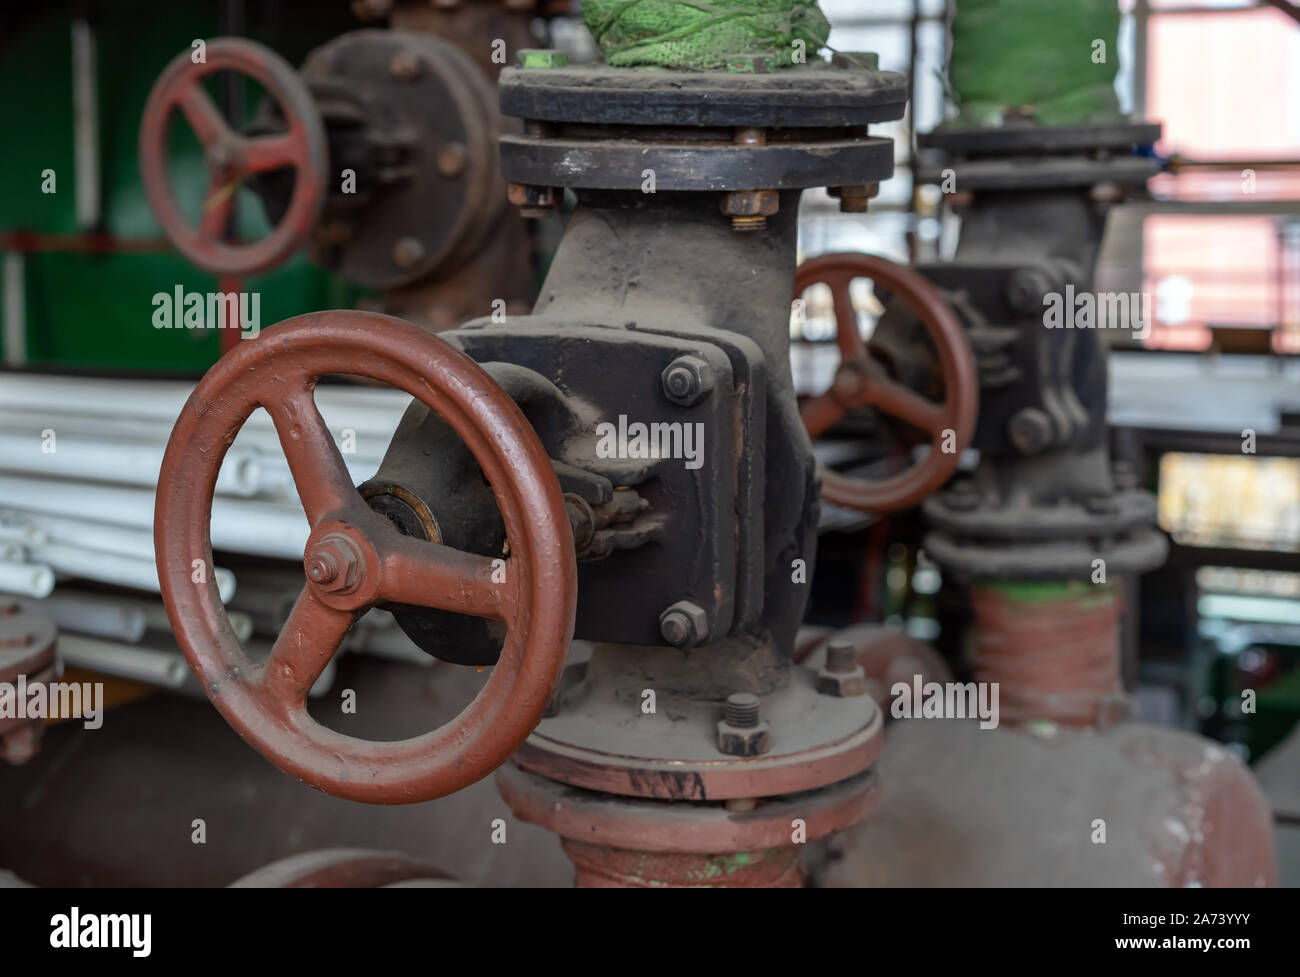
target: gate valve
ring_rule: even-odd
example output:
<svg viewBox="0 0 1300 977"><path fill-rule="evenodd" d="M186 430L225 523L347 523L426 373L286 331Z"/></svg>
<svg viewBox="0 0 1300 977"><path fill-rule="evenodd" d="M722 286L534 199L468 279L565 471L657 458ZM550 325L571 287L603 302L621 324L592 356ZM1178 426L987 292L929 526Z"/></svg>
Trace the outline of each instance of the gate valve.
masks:
<svg viewBox="0 0 1300 977"><path fill-rule="evenodd" d="M479 365L438 337L396 318L366 312L330 311L294 317L243 343L216 363L195 388L172 432L159 476L154 535L162 594L177 640L210 699L240 735L279 768L334 796L374 803L418 802L447 795L486 776L512 754L536 726L553 694L573 633L577 584L573 538L557 477L538 438L515 403ZM314 401L314 386L323 375L359 375L400 388L444 419L466 444L489 482L505 528L509 557L497 560L402 534L385 516L371 509L357 490ZM507 630L499 661L481 692L454 720L431 732L398 742L359 739L321 726L307 713L306 696L358 617L376 603L432 608L500 621ZM215 484L226 449L258 406L270 413L311 529L303 558L307 581L265 663L250 661L233 633L211 573L193 574L196 564L212 567L210 524Z"/></svg>
<svg viewBox="0 0 1300 977"><path fill-rule="evenodd" d="M194 63L191 52L182 52L165 68L151 90L142 116L139 153L143 185L156 220L176 248L196 266L218 275L247 276L265 272L290 258L306 241L324 206L328 163L326 134L320 113L308 89L292 66L268 48L242 38L218 38L207 43L204 62ZM237 192L245 180L256 175L290 168L294 169L294 186L288 207L268 236L245 245L225 241ZM203 78L221 71L234 72L257 81L277 104L287 130L263 136L246 136L234 130L203 86ZM208 170L208 184L197 225L190 224L176 196L167 164L170 120L176 110L182 114L202 146Z"/></svg>
<svg viewBox="0 0 1300 977"><path fill-rule="evenodd" d="M840 360L830 390L803 403L800 413L809 436L815 440L853 410L867 406L929 434L931 447L924 460L882 480L870 480L821 469L822 497L837 505L866 512L891 512L913 507L948 481L974 433L978 406L978 381L973 354L958 318L940 294L918 273L881 257L851 253L828 254L802 263L796 271L795 296L821 281L832 289ZM891 377L885 364L873 355L861 338L850 296L850 283L863 277L889 289L917 313L937 353L944 391L942 404L927 399Z"/></svg>

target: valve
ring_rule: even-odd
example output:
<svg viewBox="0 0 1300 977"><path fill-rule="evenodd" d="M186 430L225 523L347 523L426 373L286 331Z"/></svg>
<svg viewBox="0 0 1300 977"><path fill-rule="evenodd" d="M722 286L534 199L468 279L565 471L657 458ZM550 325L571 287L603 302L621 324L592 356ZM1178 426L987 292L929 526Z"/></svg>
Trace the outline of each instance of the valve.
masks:
<svg viewBox="0 0 1300 977"><path fill-rule="evenodd" d="M411 803L448 795L484 777L510 756L537 725L554 691L573 632L577 575L573 538L557 477L539 440L515 402L473 361L440 338L397 318L357 311L329 311L294 317L241 344L212 367L193 391L174 428L161 467L155 510L155 543L162 594L177 639L211 701L240 735L280 769L333 796L374 803ZM338 374L366 377L401 388L444 419L467 445L490 485L505 528L509 557L496 560L403 534L384 515L371 509L356 488L313 399L319 377ZM499 661L482 691L455 719L431 732L395 743L365 740L326 729L307 714L306 695L358 617L376 603L432 608L496 620L506 631ZM214 488L225 451L251 413L262 406L273 420L311 529L304 555L306 582L266 662L252 663L234 635L213 581L210 525Z"/></svg>
<svg viewBox="0 0 1300 977"><path fill-rule="evenodd" d="M147 100L141 124L139 152L142 179L149 204L161 228L178 250L197 266L218 275L245 276L263 273L291 257L306 241L324 206L328 163L325 128L313 98L295 70L277 54L259 44L241 38L218 38L207 43L204 62L195 63L188 51L177 56L159 76ZM251 176L291 168L296 172L289 204L267 238L245 244L231 244L224 239L239 188ZM287 130L264 136L246 136L235 131L203 87L202 79L219 71L230 71L255 79L277 103ZM177 110L184 116L203 149L210 179L197 225L192 225L184 214L171 183L167 150L171 117Z"/></svg>
<svg viewBox="0 0 1300 977"><path fill-rule="evenodd" d="M883 258L866 254L836 253L805 261L796 271L795 296L820 281L832 288L840 359L831 389L803 403L801 416L809 436L815 440L855 408L869 407L929 434L932 449L921 462L880 481L851 477L826 469L821 470L823 499L859 511L890 512L913 507L945 483L955 470L961 454L973 437L978 409L978 383L973 353L955 313L934 287L914 271ZM916 311L935 348L943 381L944 399L940 404L926 399L889 375L887 366L870 352L859 332L849 294L850 283L857 278L867 278L889 289Z"/></svg>

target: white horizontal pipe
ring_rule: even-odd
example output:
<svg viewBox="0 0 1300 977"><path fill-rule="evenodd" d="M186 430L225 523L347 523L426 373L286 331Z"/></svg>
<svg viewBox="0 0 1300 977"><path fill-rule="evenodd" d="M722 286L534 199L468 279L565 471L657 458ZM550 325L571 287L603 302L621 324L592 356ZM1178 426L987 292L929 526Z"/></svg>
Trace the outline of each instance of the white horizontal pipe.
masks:
<svg viewBox="0 0 1300 977"><path fill-rule="evenodd" d="M186 685L190 675L189 667L182 654L73 634L60 634L59 639L59 653L65 663L100 673L138 681L161 688L179 689Z"/></svg>
<svg viewBox="0 0 1300 977"><path fill-rule="evenodd" d="M0 469L56 478L71 478L130 485L153 486L157 484L165 446L107 436L64 435L46 443L38 434L13 431L0 415ZM218 475L216 493L248 497L255 495L260 489L261 474L258 456L251 451L227 451ZM45 450L44 444L49 444L54 450Z"/></svg>
<svg viewBox="0 0 1300 977"><path fill-rule="evenodd" d="M0 475L0 508L59 516L68 512L93 513L97 521L152 531L154 492L146 489L88 484L83 482L54 482L23 476ZM301 560L309 532L305 515L296 504L283 505L257 500L219 498L214 501L210 540L215 549L286 559Z"/></svg>
<svg viewBox="0 0 1300 977"><path fill-rule="evenodd" d="M143 638L148 626L144 610L127 601L103 595L68 591L62 588L41 602L40 607L60 629L103 638L109 638L136 644Z"/></svg>
<svg viewBox="0 0 1300 977"><path fill-rule="evenodd" d="M144 529L40 513L32 513L28 518L41 530L47 541L150 560L154 560L154 553L152 533Z"/></svg>
<svg viewBox="0 0 1300 977"><path fill-rule="evenodd" d="M125 555L81 548L61 543L45 543L33 548L33 556L60 574L159 593L158 571L153 561ZM223 605L235 592L235 579L232 572L223 568L214 568L212 572Z"/></svg>
<svg viewBox="0 0 1300 977"><path fill-rule="evenodd" d="M28 521L15 514L0 515L0 540L16 542L23 545L45 541L45 537L39 530Z"/></svg>
<svg viewBox="0 0 1300 977"><path fill-rule="evenodd" d="M54 571L50 566L37 563L6 562L0 562L0 592L40 598L46 597L53 589L55 581Z"/></svg>

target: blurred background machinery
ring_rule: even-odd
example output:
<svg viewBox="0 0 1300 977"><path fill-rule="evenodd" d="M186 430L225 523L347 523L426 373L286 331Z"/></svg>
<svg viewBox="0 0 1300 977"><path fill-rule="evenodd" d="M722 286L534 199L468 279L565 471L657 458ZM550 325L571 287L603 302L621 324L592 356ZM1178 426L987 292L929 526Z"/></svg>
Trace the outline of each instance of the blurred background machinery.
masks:
<svg viewBox="0 0 1300 977"><path fill-rule="evenodd" d="M1067 484L1076 529L1131 539L1154 518L1171 542L1163 567L1138 559L1103 606L1082 608L1066 586L1053 596L1102 619L1119 664L1105 691L1127 693L1138 719L1212 737L1256 769L1274 810L1284 883L1300 858L1296 594L1300 594L1300 404L1294 355L1300 345L1300 131L1295 128L1297 26L1286 3L1141 0L1079 5L1077 16L1104 19L1105 59L1052 49L1063 32L1042 30L1059 5L898 0L826 2L836 51L878 51L881 69L907 72L908 112L872 131L894 140L894 176L848 193L804 192L793 251L807 265L835 253L882 255L929 277L968 335L979 372L980 424L956 456L937 457L932 446L965 415L948 384L962 369L900 305L898 289L853 273L801 282L790 326L794 385L807 402L835 388L839 364L869 351L884 373L947 414L851 407L816 448L819 464L867 487L910 478L929 483L904 505L822 508L818 565L796 658L830 670L829 633L853 645L874 695L901 675L971 675L979 610L1002 620L962 583L976 561L1009 555L1004 531L1046 498L1006 497L997 486ZM170 425L196 379L236 337L213 330L155 329L148 314L160 281L187 294L236 289L259 295L261 326L317 308L386 310L442 331L473 315L524 313L576 200L563 191L550 198L559 221L520 222L486 141L529 133L494 111L496 73L524 47L558 47L578 66L595 53L573 10L525 2L198 4L160 14L155 6L107 0L0 12L0 91L11 132L41 120L42 138L14 141L0 166L8 185L32 187L0 199L3 362L0 390L0 588L40 600L40 613L57 623L64 666L110 676L111 732L81 737L74 723L49 728L42 765L3 770L11 804L0 810L0 863L37 882L219 884L299 851L377 846L380 834L466 882L563 883L573 870L550 836L515 817L487 782L418 809L360 807L314 793L256 759L208 707L168 628L152 567L153 489ZM233 630L253 656L267 654L298 593L306 530L270 418L256 413L233 447L213 505L214 574ZM373 610L348 637L349 655L318 676L314 697L349 691L387 707L342 718L346 733L378 739L414 734L400 715L449 719L483 677L433 663L391 614ZM170 137L139 138L149 94L172 58L186 71L188 40L227 36L262 46L203 84L238 141L303 133L294 161L310 193L299 221L285 174L268 171L226 196L241 168L173 122ZM323 384L317 402L356 483L376 472L409 399L398 392ZM1031 319L1035 294L1090 280L1092 291L1148 296L1151 313L1138 330L1106 329L1069 337L1007 327ZM141 172L143 144L185 220L197 228L217 174L211 253L257 245L289 223L273 261L222 268L155 221ZM1001 70L989 52L1032 38L1079 67L1078 98L1036 104L1026 94L1035 72ZM461 846L435 827L443 820L489 825L501 817L522 847ZM205 851L176 830L201 792L217 840ZM146 761L170 787L162 794L132 773ZM956 473L956 482L922 509L915 503ZM1160 120L1160 130L1128 126L1121 117ZM358 193L345 193L343 169L356 171ZM130 820L140 837L110 829ZM505 40L504 61L485 39Z"/></svg>

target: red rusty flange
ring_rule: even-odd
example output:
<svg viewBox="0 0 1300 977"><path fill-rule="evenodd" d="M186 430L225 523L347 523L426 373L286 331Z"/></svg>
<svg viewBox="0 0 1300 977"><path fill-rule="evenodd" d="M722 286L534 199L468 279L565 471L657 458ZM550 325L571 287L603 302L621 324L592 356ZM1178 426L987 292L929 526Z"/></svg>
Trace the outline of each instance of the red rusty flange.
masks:
<svg viewBox="0 0 1300 977"><path fill-rule="evenodd" d="M814 284L822 281L832 288L840 359L832 389L804 403L800 412L808 435L815 440L854 408L871 407L929 434L932 448L923 462L878 482L848 477L825 468L821 472L823 498L835 504L862 511L889 512L913 507L941 486L955 471L962 451L968 446L975 430L978 405L977 372L969 343L953 310L932 285L914 271L883 258L866 254L836 253L803 262L796 271L795 296ZM937 352L944 386L944 400L940 405L928 400L888 376L886 367L871 355L857 328L848 287L855 278L867 278L889 289L916 311ZM943 444L950 430L950 444Z"/></svg>
<svg viewBox="0 0 1300 977"><path fill-rule="evenodd" d="M261 867L230 884L231 888L374 888L418 884L435 887L453 887L459 885L434 866L400 852L363 849L325 849L295 854Z"/></svg>
<svg viewBox="0 0 1300 977"><path fill-rule="evenodd" d="M525 769L513 761L497 771L497 787L515 815L564 837L620 849L673 854L710 854L758 850L815 841L863 820L876 804L879 784L875 772L867 771L817 790L757 800L751 810L732 810L721 804L691 804L614 796L573 787Z"/></svg>
<svg viewBox="0 0 1300 977"><path fill-rule="evenodd" d="M195 64L189 51L179 54L162 72L148 96L141 123L139 153L143 185L156 220L177 249L197 266L215 274L244 276L264 272L288 259L305 243L324 206L328 164L326 136L320 114L305 84L289 64L268 48L244 38L218 38L206 43L205 61ZM267 237L246 245L228 244L224 239L240 184L251 175L288 167L296 171L293 193L282 219ZM278 104L288 128L286 132L256 137L243 136L233 130L202 85L202 78L219 71L232 71L254 78ZM168 133L171 114L178 109L186 119L203 147L209 171L209 183L197 228L188 222L173 192L168 171Z"/></svg>
<svg viewBox="0 0 1300 977"><path fill-rule="evenodd" d="M14 685L23 675L28 685L47 684L55 680L60 670L56 654L57 631L52 621L37 610L37 604L0 594L0 683ZM16 714L0 718L0 760L17 765L27 762L37 753L44 726L41 718Z"/></svg>
<svg viewBox="0 0 1300 977"><path fill-rule="evenodd" d="M281 769L335 796L375 803L415 803L455 792L488 774L512 754L537 724L554 690L572 636L576 599L576 563L572 536L558 482L542 446L519 408L476 363L437 337L399 319L366 312L334 311L299 316L273 327L224 356L199 382L176 423L162 464L156 501L155 542L162 593L177 639L211 700L241 736ZM492 487L506 530L510 557L502 562L401 534L361 499L313 399L318 378L335 374L363 376L402 388L448 422L469 448ZM499 620L508 628L500 659L485 687L455 720L422 736L397 742L376 742L343 735L315 723L306 710L307 693L361 612L380 601L439 609ZM257 407L265 407L275 425L311 528L304 559L308 580L265 664L250 662L234 636L210 572L193 583L194 565L213 565L209 530L214 487L226 449Z"/></svg>

